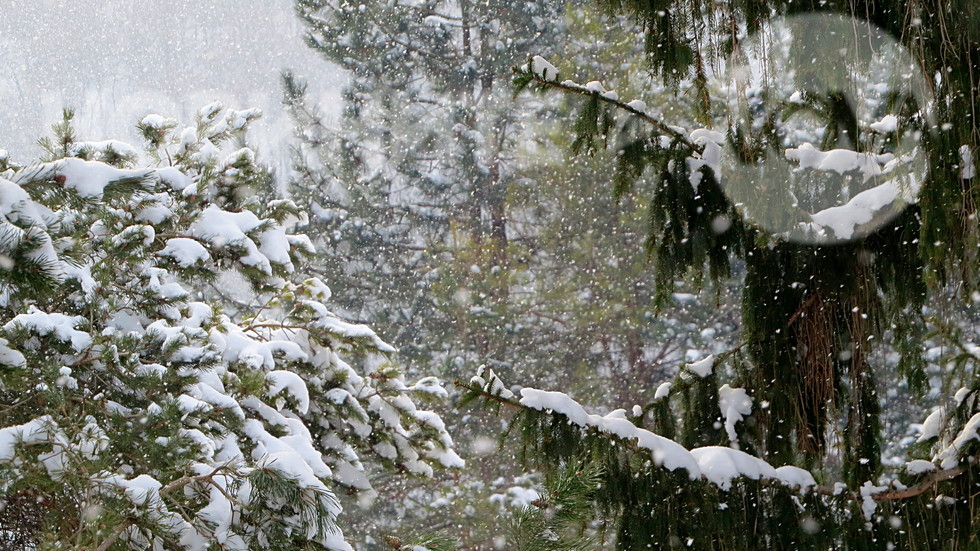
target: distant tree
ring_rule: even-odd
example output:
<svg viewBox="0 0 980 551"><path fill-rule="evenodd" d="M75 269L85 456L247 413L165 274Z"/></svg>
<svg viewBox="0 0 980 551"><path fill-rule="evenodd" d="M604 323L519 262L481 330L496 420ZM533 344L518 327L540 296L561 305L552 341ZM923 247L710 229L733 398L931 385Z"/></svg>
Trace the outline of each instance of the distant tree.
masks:
<svg viewBox="0 0 980 551"><path fill-rule="evenodd" d="M270 199L252 191L265 189L269 176L242 142L248 124L260 114L256 110L236 111L213 104L199 111L197 125L184 128L159 115L147 115L138 124L155 167L140 164L141 152L119 141L83 142L76 138L68 111L52 137L41 142L49 156L42 162L23 165L0 159L0 236L0 549L85 549L102 551L132 549L351 549L342 532L337 490L372 493L362 457L409 474L429 476L434 468L461 466L438 414L419 408L416 399L447 395L433 377L408 385L388 356L395 351L366 326L346 322L329 311L330 291L320 279L302 273L303 263L315 252L308 238L288 230L306 214L290 200ZM224 273L245 282L261 306L233 313L207 293L207 284Z"/></svg>
<svg viewBox="0 0 980 551"><path fill-rule="evenodd" d="M526 102L515 101L510 86L510 68L532 51L551 50L562 40L564 4L548 0L525 2L355 2L324 0L297 0L296 10L307 29L308 46L350 73L339 130L330 130L303 97L304 87L293 77L286 77L286 101L297 118L300 141L294 197L316 204L308 233L321 242L328 281L346 297L343 303L353 315L367 319L396 342L411 363L444 360L447 348L471 348L477 355L490 356L487 338L479 333L467 334L467 342L459 342L457 320L448 320L428 287L444 276L442 268L460 247L472 246L490 251L486 271L510 267L507 191L520 177L515 140L520 131L519 113L528 109Z"/></svg>

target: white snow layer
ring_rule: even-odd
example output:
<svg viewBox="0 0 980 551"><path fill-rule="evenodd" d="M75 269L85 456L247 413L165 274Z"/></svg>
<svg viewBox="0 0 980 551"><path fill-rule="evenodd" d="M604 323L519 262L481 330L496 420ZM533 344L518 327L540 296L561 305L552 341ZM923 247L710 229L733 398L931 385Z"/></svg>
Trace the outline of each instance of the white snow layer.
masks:
<svg viewBox="0 0 980 551"><path fill-rule="evenodd" d="M907 472L914 475L935 471L936 469L935 464L930 461L922 460L913 460L908 463L906 467Z"/></svg>
<svg viewBox="0 0 980 551"><path fill-rule="evenodd" d="M6 331L18 327L27 328L40 335L47 335L52 334L60 341L70 343L75 351L79 352L89 347L92 343L92 337L87 332L76 330L76 326L85 323L86 319L81 316L69 316L58 313L46 313L31 305L27 314L19 314L3 326Z"/></svg>
<svg viewBox="0 0 980 551"><path fill-rule="evenodd" d="M936 437L940 434L942 428L946 421L945 408L940 406L935 409L926 419L923 423L921 429L921 433L916 442L923 442Z"/></svg>
<svg viewBox="0 0 980 551"><path fill-rule="evenodd" d="M793 466L775 468L765 461L735 449L713 446L688 450L674 441L637 426L625 418L625 410L616 410L605 416L590 414L579 404L564 393L525 388L521 392L520 404L541 411L552 411L566 416L572 424L584 428L591 428L622 439L635 441L637 446L650 451L655 462L668 470L685 469L692 480L703 478L727 491L735 479L743 476L754 480L769 479L794 488L804 489L815 486L815 480L809 472Z"/></svg>
<svg viewBox="0 0 980 551"><path fill-rule="evenodd" d="M552 81L557 80L558 75L558 71L556 67L541 56L536 54L531 61L531 71L536 75L545 80Z"/></svg>
<svg viewBox="0 0 980 551"><path fill-rule="evenodd" d="M943 469L952 469L959 463L960 457L960 452L971 440L980 440L980 411L971 417L965 424L963 428L948 446L938 453L934 459Z"/></svg>
<svg viewBox="0 0 980 551"><path fill-rule="evenodd" d="M898 119L895 115L889 114L880 119L880 121L870 124L870 128L880 133L887 133L896 131L898 126Z"/></svg>
<svg viewBox="0 0 980 551"><path fill-rule="evenodd" d="M686 364L686 369L702 378L706 377L712 373L714 358L713 354L702 359L692 363Z"/></svg>
<svg viewBox="0 0 980 551"><path fill-rule="evenodd" d="M976 172L971 149L967 144L960 147L959 151L961 158L962 165L961 166L961 178L966 179L971 179L975 177Z"/></svg>
<svg viewBox="0 0 980 551"><path fill-rule="evenodd" d="M725 426L729 441L734 443L738 441L735 425L745 417L751 414L753 401L745 389L739 388L731 388L727 383L719 388L719 405L722 415L725 420Z"/></svg>
<svg viewBox="0 0 980 551"><path fill-rule="evenodd" d="M697 157L688 157L686 161L688 165L690 174L690 182L696 193L704 175L701 169L705 167L710 168L716 177L721 177L721 165L722 153L725 142L725 135L716 131L705 129L696 129L689 134L692 142L703 147L702 153Z"/></svg>

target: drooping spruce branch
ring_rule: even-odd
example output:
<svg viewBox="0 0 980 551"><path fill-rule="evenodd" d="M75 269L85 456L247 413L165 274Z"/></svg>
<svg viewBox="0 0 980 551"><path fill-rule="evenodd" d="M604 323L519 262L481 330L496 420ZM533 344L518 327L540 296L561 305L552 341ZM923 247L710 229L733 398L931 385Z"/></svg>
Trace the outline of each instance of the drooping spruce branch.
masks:
<svg viewBox="0 0 980 551"><path fill-rule="evenodd" d="M900 485L890 490L881 490L867 494L874 502L885 502L912 498L934 489L939 483L953 479L966 473L967 469L959 467L937 470L929 473L913 485L909 486ZM528 406L507 391L491 391L492 381L496 376L490 372L491 382L484 386L473 383L465 383L459 380L455 381L456 386L465 390L464 403L477 399L481 399L499 405L530 413L541 413L542 409ZM806 486L788 485L794 489L811 492L828 497L844 496L859 502L863 500L863 496L859 490L843 491L839 484ZM632 436L628 437L601 431L594 427L581 427L594 436L610 440L633 451L637 451L641 448ZM544 409L544 414L557 418L563 418L570 424L577 424L564 413ZM650 432L636 426L636 434ZM766 484L765 480L759 479L758 484Z"/></svg>
<svg viewBox="0 0 980 551"><path fill-rule="evenodd" d="M652 126L658 132L669 137L686 146L692 153L699 154L703 153L704 147L694 143L681 131L652 116L634 104L622 101L617 97L568 80L562 81L555 79L548 79L529 68L515 67L514 71L516 75L515 80L517 94L532 83L536 84L542 89L551 89L569 93L593 97L602 102L629 113L641 119Z"/></svg>

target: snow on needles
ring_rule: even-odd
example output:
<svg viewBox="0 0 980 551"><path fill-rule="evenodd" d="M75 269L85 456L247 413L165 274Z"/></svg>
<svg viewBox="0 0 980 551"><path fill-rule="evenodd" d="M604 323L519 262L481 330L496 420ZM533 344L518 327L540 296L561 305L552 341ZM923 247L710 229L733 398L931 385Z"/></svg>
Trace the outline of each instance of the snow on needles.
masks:
<svg viewBox="0 0 980 551"><path fill-rule="evenodd" d="M168 119L150 115L141 122L175 164L165 168L120 169L135 163L136 148L114 141L77 143L66 151L108 162L71 157L6 171L0 181L0 231L13 236L1 250L15 281L46 274L35 286L6 285L0 301L14 315L0 327L0 365L5 366L4 387L27 389L38 404L62 404L0 427L0 470L10 476L49 477L52 483L66 484L93 498L129 502L146 529L127 531L120 548L153 549L176 542L186 551L253 548L273 524L290 540L305 539L328 549L350 550L341 533L331 528L341 510L334 493L337 487L373 492L361 455L366 448L404 471L427 477L435 467L462 467L441 417L416 405L415 396L447 397L438 379L428 377L408 385L388 357L395 350L366 325L345 322L327 307L331 292L320 279L297 276L296 268L313 251L308 237L292 234L280 213L299 210L286 199L262 202L243 190L260 185L261 171L251 150L237 149L220 163L216 154L259 114L256 110L232 111L213 104L200 111L199 129L182 130ZM266 308L226 312L204 284L226 270L236 271ZM59 193L28 195L23 186L36 183L62 188ZM136 445L140 453L115 458L106 455ZM281 502L283 494L297 496L289 508ZM263 476L276 478L274 482L256 483Z"/></svg>
<svg viewBox="0 0 980 551"><path fill-rule="evenodd" d="M806 489L816 485L814 478L808 471L792 466L775 468L765 461L735 449L713 446L688 450L676 442L635 425L626 418L624 410L616 410L605 416L590 414L579 404L564 393L525 388L521 392L520 404L532 409L557 413L565 415L571 423L583 428L591 428L624 440L632 440L639 447L650 451L655 462L669 470L685 469L692 480L702 478L727 491L735 478L744 477L756 480L769 479L793 488Z"/></svg>
<svg viewBox="0 0 980 551"><path fill-rule="evenodd" d="M741 388L731 388L728 384L724 384L719 390L719 405L722 415L725 420L725 427L730 442L737 443L738 439L735 429L735 425L745 417L751 414L753 399L749 397L747 391Z"/></svg>

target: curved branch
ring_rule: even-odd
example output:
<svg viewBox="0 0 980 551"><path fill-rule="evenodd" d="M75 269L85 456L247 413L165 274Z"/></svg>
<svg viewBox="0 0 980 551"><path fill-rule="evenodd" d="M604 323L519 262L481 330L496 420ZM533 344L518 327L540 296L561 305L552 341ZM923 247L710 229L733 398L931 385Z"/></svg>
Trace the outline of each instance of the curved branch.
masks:
<svg viewBox="0 0 980 551"><path fill-rule="evenodd" d="M914 485L906 488L890 490L869 495L875 502L891 501L916 497L934 488L938 484L964 474L966 470L960 466L954 468L936 471L928 475L925 479ZM489 393L483 388L456 380L456 386L475 392L484 398L510 407L527 410L528 409L541 410L530 408L516 400L509 399ZM843 493L838 486L818 486L811 488L813 492L826 496L838 496ZM860 492L849 491L849 496L856 501L864 500ZM611 438L629 444L622 438L610 435L605 435ZM786 486L800 490L804 489L797 486ZM760 483L765 482L761 478Z"/></svg>
<svg viewBox="0 0 980 551"><path fill-rule="evenodd" d="M703 152L703 148L689 140L685 134L669 126L662 121L652 117L645 112L617 99L613 99L583 86L566 81L548 80L543 78L538 75L530 73L531 81L543 86L581 95L596 96L599 100L614 106L619 109L624 110L640 118L651 125L663 134L669 135L677 141L683 144L692 151L699 154Z"/></svg>
<svg viewBox="0 0 980 551"><path fill-rule="evenodd" d="M904 489L898 489L871 495L872 499L876 501L885 501L909 498L919 495L935 487L938 483L952 479L964 473L965 469L961 467L937 471L932 473L919 483Z"/></svg>

